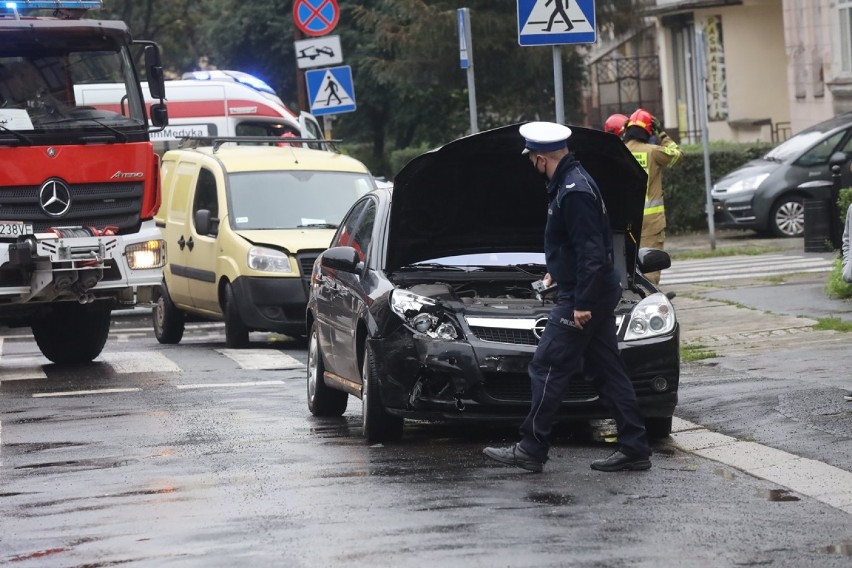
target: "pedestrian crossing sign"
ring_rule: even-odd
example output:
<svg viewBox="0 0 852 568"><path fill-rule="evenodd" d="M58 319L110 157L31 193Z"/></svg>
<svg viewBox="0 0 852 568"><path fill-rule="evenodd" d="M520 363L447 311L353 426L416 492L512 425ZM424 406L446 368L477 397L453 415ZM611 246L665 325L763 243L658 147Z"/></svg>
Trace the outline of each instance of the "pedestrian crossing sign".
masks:
<svg viewBox="0 0 852 568"><path fill-rule="evenodd" d="M336 67L311 70L305 72L311 114L315 116L353 112L356 108L352 75L350 66L340 66Z"/></svg>
<svg viewBox="0 0 852 568"><path fill-rule="evenodd" d="M517 6L518 14L518 29L519 45L524 46L595 43L596 37L594 0L518 0Z"/></svg>

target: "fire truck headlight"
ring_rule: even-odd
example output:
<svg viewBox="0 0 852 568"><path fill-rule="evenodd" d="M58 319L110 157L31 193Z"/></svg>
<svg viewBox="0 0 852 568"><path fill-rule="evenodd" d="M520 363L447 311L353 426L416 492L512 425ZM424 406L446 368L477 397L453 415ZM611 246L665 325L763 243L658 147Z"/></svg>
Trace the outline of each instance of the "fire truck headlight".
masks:
<svg viewBox="0 0 852 568"><path fill-rule="evenodd" d="M125 250L128 266L133 270L141 270L161 268L166 264L166 248L164 240L151 240L143 243L139 243L128 246Z"/></svg>

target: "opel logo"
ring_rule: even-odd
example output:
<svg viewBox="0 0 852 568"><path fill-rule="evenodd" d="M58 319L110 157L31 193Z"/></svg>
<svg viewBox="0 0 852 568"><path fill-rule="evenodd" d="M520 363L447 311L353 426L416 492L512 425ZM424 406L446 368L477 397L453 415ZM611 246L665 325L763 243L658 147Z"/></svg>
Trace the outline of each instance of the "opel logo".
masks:
<svg viewBox="0 0 852 568"><path fill-rule="evenodd" d="M541 317L536 320L532 329L533 335L539 340L540 340L544 332L546 325L548 321L548 317Z"/></svg>
<svg viewBox="0 0 852 568"><path fill-rule="evenodd" d="M63 181L56 179L52 179L47 181L41 186L39 194L39 202L42 209L46 214L52 217L59 217L63 216L69 211L71 204L71 194L69 186Z"/></svg>

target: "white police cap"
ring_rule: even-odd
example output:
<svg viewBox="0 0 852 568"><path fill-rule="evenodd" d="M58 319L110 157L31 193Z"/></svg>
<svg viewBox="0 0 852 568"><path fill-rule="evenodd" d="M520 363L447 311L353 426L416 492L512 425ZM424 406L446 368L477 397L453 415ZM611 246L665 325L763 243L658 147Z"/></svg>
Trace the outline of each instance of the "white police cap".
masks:
<svg viewBox="0 0 852 568"><path fill-rule="evenodd" d="M565 147L568 139L571 135L571 129L561 124L549 122L530 122L520 126L519 131L521 135L525 138L526 146L522 153L527 155L530 151L541 152L547 152L557 150Z"/></svg>

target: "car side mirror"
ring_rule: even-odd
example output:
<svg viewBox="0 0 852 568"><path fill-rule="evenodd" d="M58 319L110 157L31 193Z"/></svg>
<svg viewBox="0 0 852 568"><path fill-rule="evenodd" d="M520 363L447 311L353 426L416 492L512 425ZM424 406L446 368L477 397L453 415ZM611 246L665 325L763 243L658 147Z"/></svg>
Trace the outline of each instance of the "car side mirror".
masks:
<svg viewBox="0 0 852 568"><path fill-rule="evenodd" d="M642 273L648 273L655 272L670 268L671 264L671 259L668 253L660 249L644 248L640 248L638 252L638 267Z"/></svg>
<svg viewBox="0 0 852 568"><path fill-rule="evenodd" d="M845 164L848 160L848 155L844 152L839 151L835 152L831 155L829 160L830 166L841 166Z"/></svg>
<svg viewBox="0 0 852 568"><path fill-rule="evenodd" d="M161 100L165 98L165 84L164 86L165 77L160 54L159 47L156 43L145 41L144 53L147 79L150 93L152 97Z"/></svg>
<svg viewBox="0 0 852 568"><path fill-rule="evenodd" d="M361 262L359 253L353 247L345 246L340 246L328 249L322 254L321 261L322 266L332 269L350 273L356 273Z"/></svg>
<svg viewBox="0 0 852 568"><path fill-rule="evenodd" d="M195 228L198 234L216 236L218 233L218 226L219 220L216 218L211 216L211 212L206 209L200 209L195 212L194 219Z"/></svg>
<svg viewBox="0 0 852 568"><path fill-rule="evenodd" d="M150 117L152 125L158 128L165 128L168 124L168 111L165 104L157 103L150 106Z"/></svg>

